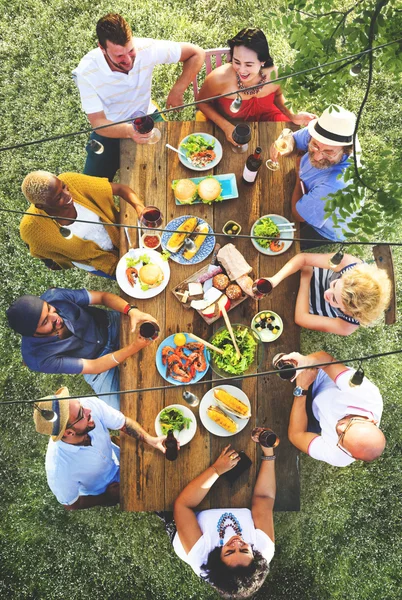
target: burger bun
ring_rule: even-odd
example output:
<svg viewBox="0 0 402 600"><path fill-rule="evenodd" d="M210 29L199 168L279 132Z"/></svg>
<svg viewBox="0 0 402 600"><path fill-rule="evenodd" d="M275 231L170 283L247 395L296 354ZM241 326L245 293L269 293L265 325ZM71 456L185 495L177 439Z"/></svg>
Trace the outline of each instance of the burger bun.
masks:
<svg viewBox="0 0 402 600"><path fill-rule="evenodd" d="M217 199L220 195L222 191L221 185L217 179L213 177L209 177L202 180L198 185L198 195L204 203L209 203Z"/></svg>
<svg viewBox="0 0 402 600"><path fill-rule="evenodd" d="M197 195L197 187L195 183L189 179L180 179L176 184L174 190L175 198L182 204L191 204L195 199Z"/></svg>
<svg viewBox="0 0 402 600"><path fill-rule="evenodd" d="M162 282L164 278L163 272L161 268L157 265L149 263L141 267L139 271L139 277L142 283L147 285L152 288L159 286Z"/></svg>

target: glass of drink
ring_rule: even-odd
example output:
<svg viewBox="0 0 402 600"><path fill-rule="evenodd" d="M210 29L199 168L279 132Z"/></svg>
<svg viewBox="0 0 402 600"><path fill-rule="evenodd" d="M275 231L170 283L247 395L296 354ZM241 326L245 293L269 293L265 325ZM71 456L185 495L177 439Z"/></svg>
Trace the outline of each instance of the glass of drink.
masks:
<svg viewBox="0 0 402 600"><path fill-rule="evenodd" d="M148 340L154 340L158 337L160 330L159 326L157 323L150 321L146 321L142 323L141 324L139 330L140 336Z"/></svg>
<svg viewBox="0 0 402 600"><path fill-rule="evenodd" d="M132 124L134 129L140 134L147 138L144 143L149 144L154 144L158 142L161 137L161 133L158 129L154 127L154 122L151 116L147 115L142 112L137 112L132 115L133 120Z"/></svg>
<svg viewBox="0 0 402 600"><path fill-rule="evenodd" d="M280 440L277 434L273 430L266 428L257 427L253 429L251 436L253 438L258 438L259 443L264 447L273 448L278 447Z"/></svg>
<svg viewBox="0 0 402 600"><path fill-rule="evenodd" d="M285 356L285 353L280 353L275 355L272 362L273 368L279 370L279 376L284 380L288 380L292 381L296 380L297 372L295 368L297 366L297 362L293 360L282 360L282 357Z"/></svg>
<svg viewBox="0 0 402 600"><path fill-rule="evenodd" d="M274 143L275 148L280 155L284 155L289 153L293 150L294 146L294 140L292 130L285 128L277 139ZM269 158L266 162L267 168L273 171L276 171L280 169L279 163L270 159Z"/></svg>
<svg viewBox="0 0 402 600"><path fill-rule="evenodd" d="M251 138L251 131L250 126L244 123L239 123L241 124L237 124L232 134L232 137L235 142L241 146L232 146L232 151L236 153L245 153L248 149L248 143Z"/></svg>
<svg viewBox="0 0 402 600"><path fill-rule="evenodd" d="M268 295L272 292L273 288L272 284L269 279L265 278L259 278L253 282L252 289L255 298L259 299L264 297Z"/></svg>
<svg viewBox="0 0 402 600"><path fill-rule="evenodd" d="M160 227L163 221L163 216L159 208L152 206L146 206L143 210L139 218L140 224L145 228L151 229Z"/></svg>

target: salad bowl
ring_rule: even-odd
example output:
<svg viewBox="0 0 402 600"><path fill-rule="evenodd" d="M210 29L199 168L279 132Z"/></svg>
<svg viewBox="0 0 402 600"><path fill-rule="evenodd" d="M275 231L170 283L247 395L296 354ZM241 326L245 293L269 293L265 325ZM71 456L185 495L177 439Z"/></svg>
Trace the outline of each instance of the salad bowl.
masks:
<svg viewBox="0 0 402 600"><path fill-rule="evenodd" d="M262 235L272 235L269 226L264 228L264 219L270 219L274 225L279 225L279 233L278 240L281 241L284 237L283 246L280 250L276 251L271 250L269 246L269 241L267 241L267 247L261 246L256 238L251 238L251 241L255 248L262 254L270 256L276 256L285 252L290 248L293 243L294 233L291 223L283 216L275 214L268 214L260 217L252 226L250 235L254 236L259 234ZM258 225L260 229L266 229L266 232L260 231L256 232L255 229Z"/></svg>
<svg viewBox="0 0 402 600"><path fill-rule="evenodd" d="M211 135L206 133L195 133L185 137L180 143L179 147L180 151L186 154L185 158L179 154L179 161L186 167L195 171L206 171L211 169L217 165L221 161L223 153L222 147L218 139ZM197 166L188 158L188 154L192 152L198 152L202 151L209 146L211 146L216 155L214 159L204 166Z"/></svg>
<svg viewBox="0 0 402 600"><path fill-rule="evenodd" d="M224 350L227 345L227 351L222 355L210 351L210 365L213 371L218 375L225 378L233 376L256 373L261 366L264 356L264 346L259 336L249 326L237 323L232 326L242 357L239 362L236 359L236 354L228 331L225 325L218 329L209 340L210 343Z"/></svg>

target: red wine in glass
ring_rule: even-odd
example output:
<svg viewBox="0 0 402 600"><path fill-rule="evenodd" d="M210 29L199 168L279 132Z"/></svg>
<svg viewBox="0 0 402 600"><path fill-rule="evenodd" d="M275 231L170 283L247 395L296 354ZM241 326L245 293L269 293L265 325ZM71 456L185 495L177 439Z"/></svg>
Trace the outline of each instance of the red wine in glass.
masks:
<svg viewBox="0 0 402 600"><path fill-rule="evenodd" d="M134 119L133 124L134 127L137 132L143 135L150 133L153 130L154 126L154 122L151 116L144 116L142 117L138 117Z"/></svg>
<svg viewBox="0 0 402 600"><path fill-rule="evenodd" d="M265 278L260 278L253 282L252 290L255 298L259 299L264 297L268 295L272 292L273 287L269 279Z"/></svg>
<svg viewBox="0 0 402 600"><path fill-rule="evenodd" d="M140 222L143 227L150 228L155 228L160 227L163 221L163 216L159 208L153 206L149 206L144 208L140 216Z"/></svg>
<svg viewBox="0 0 402 600"><path fill-rule="evenodd" d="M251 437L258 437L259 442L262 446L270 448L275 448L280 442L279 438L276 433L272 430L268 428L264 428L256 427L252 432Z"/></svg>
<svg viewBox="0 0 402 600"><path fill-rule="evenodd" d="M140 326L139 332L142 337L149 340L153 340L157 338L159 334L160 329L157 323L153 322L145 321L147 322L143 322Z"/></svg>
<svg viewBox="0 0 402 600"><path fill-rule="evenodd" d="M284 353L280 353L275 355L272 363L273 367L279 371L279 375L281 379L294 381L297 375L296 371L295 366L297 366L297 362L289 360L286 361L281 358L286 355Z"/></svg>

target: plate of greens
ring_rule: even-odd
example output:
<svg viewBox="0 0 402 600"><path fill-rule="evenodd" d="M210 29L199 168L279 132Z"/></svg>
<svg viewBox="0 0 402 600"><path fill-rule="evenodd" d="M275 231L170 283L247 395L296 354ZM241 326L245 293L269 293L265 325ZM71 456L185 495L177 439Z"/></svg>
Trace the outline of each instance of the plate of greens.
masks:
<svg viewBox="0 0 402 600"><path fill-rule="evenodd" d="M186 159L179 154L179 161L186 167L195 171L205 171L213 168L220 162L223 153L221 143L213 136L206 133L197 133L186 136L179 144L179 149L186 154Z"/></svg>
<svg viewBox="0 0 402 600"><path fill-rule="evenodd" d="M173 429L176 438L182 446L188 443L195 435L197 428L196 418L192 411L186 406L175 404L167 407L160 411L155 420L155 429L157 436L166 435L170 429Z"/></svg>
<svg viewBox="0 0 402 600"><path fill-rule="evenodd" d="M257 372L262 362L264 354L264 348L261 340L257 334L248 326L241 324L233 324L232 326L237 343L242 357L238 360L236 354L229 332L226 327L222 327L215 332L208 342L223 350L224 354L219 354L210 350L210 366L216 374L223 377L240 375L253 373Z"/></svg>
<svg viewBox="0 0 402 600"><path fill-rule="evenodd" d="M168 262L161 253L151 249L143 248L130 249L119 261L116 270L116 276L117 282L123 292L134 298L141 299L146 299L151 298L157 295L165 289L170 279L170 268ZM143 274L144 281L140 278Z"/></svg>
<svg viewBox="0 0 402 600"><path fill-rule="evenodd" d="M253 236L276 236L275 240L251 238L252 244L260 253L271 256L275 256L286 252L291 246L293 242L294 234L293 228L289 221L283 216L275 214L269 214L261 217L253 224L250 234ZM289 227L278 227L278 225L286 225ZM281 238L287 238L284 240Z"/></svg>

